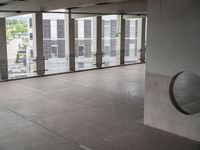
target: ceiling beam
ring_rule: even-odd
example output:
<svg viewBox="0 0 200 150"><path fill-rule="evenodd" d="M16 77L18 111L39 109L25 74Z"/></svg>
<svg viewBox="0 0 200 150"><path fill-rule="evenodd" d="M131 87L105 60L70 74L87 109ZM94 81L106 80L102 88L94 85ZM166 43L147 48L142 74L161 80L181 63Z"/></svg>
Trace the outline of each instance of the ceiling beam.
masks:
<svg viewBox="0 0 200 150"><path fill-rule="evenodd" d="M77 8L72 10L72 12L83 12L87 13L88 12L93 13L91 12L98 13L103 13L101 12L110 13L121 13L138 14L147 14L147 0L128 0L130 1L116 3L108 4L99 6L97 5L90 7ZM78 15L73 15L76 16L78 17Z"/></svg>
<svg viewBox="0 0 200 150"><path fill-rule="evenodd" d="M97 4L108 3L112 3L124 1L129 1L127 0L26 0L22 2L13 3L3 6L0 7L0 10L23 10L21 11L29 10L33 11L48 10L61 9L70 8L85 7L92 6Z"/></svg>
<svg viewBox="0 0 200 150"><path fill-rule="evenodd" d="M85 0L83 5L80 0L78 1L80 2L75 5L73 4L75 0L71 3L70 2L70 0L66 2L72 4L70 5L66 5L69 6L64 8L70 8L73 14L72 17L75 18L90 17L95 16L117 14L134 14L136 15L147 14L147 0L128 0L130 1L124 0L126 1L121 2L121 0L112 0L112 4L110 0L92 0L93 3L94 4L89 3L91 0L87 0L87 4ZM55 6L54 7L53 3L54 0L52 0L45 4L45 0L43 1L41 6L41 1L37 4L38 0L32 0L32 4L27 3L31 0L26 0L23 4L22 2L13 4L8 6L0 7L0 17L5 17L30 13L34 13L36 11L43 11L54 10L59 8L60 9L64 7L64 3L61 7ZM28 5L32 5L31 9L24 8L26 7L31 7ZM48 7L52 2L53 7L50 7L52 8ZM17 5L21 5L18 8ZM62 1L64 0L60 0L60 2ZM42 6L46 6L44 7L40 7ZM5 12L3 11L7 11L7 13ZM12 7L16 6L15 7L15 8Z"/></svg>

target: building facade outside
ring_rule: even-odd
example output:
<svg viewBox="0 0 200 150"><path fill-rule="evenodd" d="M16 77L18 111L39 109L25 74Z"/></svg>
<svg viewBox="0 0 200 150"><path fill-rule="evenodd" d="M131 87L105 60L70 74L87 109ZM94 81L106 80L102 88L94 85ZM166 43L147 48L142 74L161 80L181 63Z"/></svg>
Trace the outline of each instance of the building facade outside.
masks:
<svg viewBox="0 0 200 150"><path fill-rule="evenodd" d="M69 57L66 51L66 23L65 14L49 13L43 13L43 48L45 60L45 64L46 74L65 72L69 71ZM8 50L10 78L18 78L31 76L35 76L36 66L36 61L37 54L35 50L34 43L34 28L33 21L34 19L32 14L27 15L12 17L7 20L13 20L13 24L17 20L25 25L27 29L24 33L16 33L11 41L7 44ZM94 43L94 17L89 17L87 18L79 18L75 19L75 50L76 70L90 69L96 67L95 57L96 53L93 43ZM120 34L118 27L118 15L112 15L110 16L102 16L102 43L103 63L103 67L110 66L119 65L117 60L117 56L119 51L117 44ZM139 60L141 41L141 19L136 18L134 19L126 19L125 28L125 63L131 63L138 62ZM7 27L8 23L11 21L7 21Z"/></svg>

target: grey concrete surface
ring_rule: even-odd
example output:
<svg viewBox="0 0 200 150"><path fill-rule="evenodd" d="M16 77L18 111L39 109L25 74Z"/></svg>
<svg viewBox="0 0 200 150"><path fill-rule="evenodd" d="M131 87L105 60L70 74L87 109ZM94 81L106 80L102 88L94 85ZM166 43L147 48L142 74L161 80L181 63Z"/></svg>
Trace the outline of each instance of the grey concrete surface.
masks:
<svg viewBox="0 0 200 150"><path fill-rule="evenodd" d="M117 3L112 3L104 5L98 5L89 7L77 8L73 9L74 12L89 12L102 13L102 10L107 13L111 13L116 12L114 13L118 12L117 13L121 10L125 11L125 12L134 14L135 13L139 13L143 14L147 13L147 0L130 0L126 1ZM78 15L73 15L74 17L78 17Z"/></svg>
<svg viewBox="0 0 200 150"><path fill-rule="evenodd" d="M143 125L144 95L144 65L133 65L131 66L117 67L113 68L83 72L68 74L45 77L7 82L0 82L0 149L3 150L89 150L167 150L200 150L200 143Z"/></svg>
<svg viewBox="0 0 200 150"><path fill-rule="evenodd" d="M179 110L181 109L187 113L192 114L196 114L200 113L200 93L196 91L200 91L200 76L197 74L196 74L189 72L182 72L176 79L173 88L174 95L174 99L175 101L178 105Z"/></svg>
<svg viewBox="0 0 200 150"><path fill-rule="evenodd" d="M199 41L200 37L200 27L200 19L199 17L200 13L199 9L200 7L200 1L196 0L186 0L184 1L180 0L148 0L148 23L147 52L146 75L145 112L144 119L146 124L150 125L154 127L180 135L200 142L200 114L188 116L181 113L174 108L171 102L169 95L169 85L171 80L173 76L180 72L184 71L188 71L193 72L199 74L200 72L199 62L200 50L199 52L200 45Z"/></svg>
<svg viewBox="0 0 200 150"><path fill-rule="evenodd" d="M13 10L13 11L17 10L34 11L40 11L41 9L41 8L45 10L50 10L65 9L75 7L83 7L95 5L95 4L99 3L114 2L112 3L118 2L122 2L127 0L83 0L85 1L77 0L70 1L62 0L50 0L52 1L46 0L32 0L34 1L29 1L15 2L11 4L2 6L1 9L4 10ZM7 12L6 14L2 14L7 16L8 14ZM7 0L2 0L5 1L9 1Z"/></svg>
<svg viewBox="0 0 200 150"><path fill-rule="evenodd" d="M200 123L199 119L200 115L199 114L191 115L186 115L178 111L172 103L170 99L169 92L169 86L171 81L171 77L161 76L147 73L146 76L146 87L145 96L145 111L144 120L145 124L164 130L183 136L187 136L189 138L196 140L198 140L200 135L200 128L199 130Z"/></svg>

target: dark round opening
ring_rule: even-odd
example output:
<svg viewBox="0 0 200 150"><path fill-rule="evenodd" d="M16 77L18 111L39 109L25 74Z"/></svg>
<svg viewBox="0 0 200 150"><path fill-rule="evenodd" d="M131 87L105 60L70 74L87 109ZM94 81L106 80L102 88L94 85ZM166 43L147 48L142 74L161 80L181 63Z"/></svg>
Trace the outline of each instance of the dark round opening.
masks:
<svg viewBox="0 0 200 150"><path fill-rule="evenodd" d="M169 91L170 97L173 104L180 112L185 114L188 115L196 114L200 112L200 77L198 74L190 72L185 72L185 71L177 74L173 77L170 84Z"/></svg>

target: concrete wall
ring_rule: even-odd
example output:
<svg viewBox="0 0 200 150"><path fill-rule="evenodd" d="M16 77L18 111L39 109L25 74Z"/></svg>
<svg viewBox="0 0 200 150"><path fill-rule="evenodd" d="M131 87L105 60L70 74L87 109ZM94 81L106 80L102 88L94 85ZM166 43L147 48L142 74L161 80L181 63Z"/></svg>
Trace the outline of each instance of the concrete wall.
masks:
<svg viewBox="0 0 200 150"><path fill-rule="evenodd" d="M194 140L200 141L200 114L188 116L180 113L172 104L169 97L169 84L172 76L181 71L191 71L200 74L200 40L200 0L148 0L148 39L147 54L146 77L146 89L145 102L144 123L151 126L177 134Z"/></svg>

